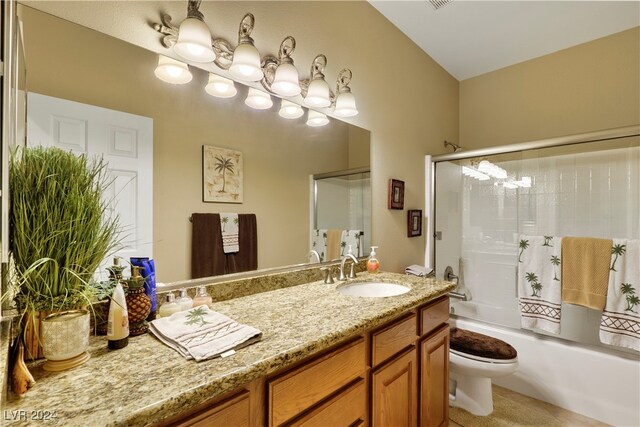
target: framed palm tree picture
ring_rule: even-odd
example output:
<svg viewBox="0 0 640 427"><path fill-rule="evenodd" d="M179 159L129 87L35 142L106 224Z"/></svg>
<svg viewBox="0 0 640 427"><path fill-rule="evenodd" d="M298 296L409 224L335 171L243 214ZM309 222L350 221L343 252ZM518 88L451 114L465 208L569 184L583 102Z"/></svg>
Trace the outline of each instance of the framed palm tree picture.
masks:
<svg viewBox="0 0 640 427"><path fill-rule="evenodd" d="M226 148L204 145L202 146L203 171L203 202L234 203L243 203L243 159L242 152Z"/></svg>

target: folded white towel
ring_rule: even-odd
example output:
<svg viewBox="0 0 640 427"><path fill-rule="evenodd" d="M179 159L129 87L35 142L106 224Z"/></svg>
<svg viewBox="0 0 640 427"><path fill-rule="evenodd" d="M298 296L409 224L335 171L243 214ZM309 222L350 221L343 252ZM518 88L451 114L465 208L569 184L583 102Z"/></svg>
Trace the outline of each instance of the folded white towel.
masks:
<svg viewBox="0 0 640 427"><path fill-rule="evenodd" d="M243 325L228 317L211 310L206 306L200 306L189 310L178 312L168 317L156 319L150 323L150 331L161 341L177 351L185 358L200 361L218 356L223 353L232 349L236 350L260 340L262 336L261 331L250 326Z"/></svg>
<svg viewBox="0 0 640 427"><path fill-rule="evenodd" d="M239 221L237 213L220 213L221 230L223 249L224 253L235 253L239 251Z"/></svg>
<svg viewBox="0 0 640 427"><path fill-rule="evenodd" d="M640 240L635 240L613 239L612 256L606 302L602 315L599 334L601 342L611 345L630 348L640 352Z"/></svg>
<svg viewBox="0 0 640 427"><path fill-rule="evenodd" d="M535 328L556 334L560 334L561 308L561 250L562 246L561 237L551 236L536 236L520 235L519 240L518 269L518 288L522 327L530 329Z"/></svg>
<svg viewBox="0 0 640 427"><path fill-rule="evenodd" d="M363 255L363 249L361 246L360 236L362 232L361 230L343 230L341 236L341 256L347 255L350 246L352 250L352 254L358 257Z"/></svg>
<svg viewBox="0 0 640 427"><path fill-rule="evenodd" d="M433 270L433 269L422 266L415 264L414 264L405 268L405 274L409 275L413 275L423 277L427 277Z"/></svg>
<svg viewBox="0 0 640 427"><path fill-rule="evenodd" d="M317 251L320 256L320 262L325 261L326 255L326 249L327 229L314 229L312 235L311 250Z"/></svg>

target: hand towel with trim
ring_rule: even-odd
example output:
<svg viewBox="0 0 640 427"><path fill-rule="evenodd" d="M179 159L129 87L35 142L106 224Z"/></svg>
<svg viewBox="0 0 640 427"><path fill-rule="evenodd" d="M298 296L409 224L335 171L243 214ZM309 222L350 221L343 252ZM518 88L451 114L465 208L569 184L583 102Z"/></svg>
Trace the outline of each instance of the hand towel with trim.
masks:
<svg viewBox="0 0 640 427"><path fill-rule="evenodd" d="M579 305L602 311L605 305L609 279L609 272L611 256L612 240L608 239L577 237L564 237L562 241L562 302Z"/></svg>
<svg viewBox="0 0 640 427"><path fill-rule="evenodd" d="M326 251L326 247L327 229L314 229L312 235L312 245L311 249L317 251L320 256L320 260L321 262L325 261Z"/></svg>
<svg viewBox="0 0 640 427"><path fill-rule="evenodd" d="M239 221L237 213L220 213L220 217L223 249L224 253L234 253L239 251Z"/></svg>
<svg viewBox="0 0 640 427"><path fill-rule="evenodd" d="M257 329L237 322L224 315L211 310L206 306L200 306L192 309L175 313L168 317L155 319L150 324L149 330L161 341L181 354L185 358L200 361L216 357L229 350L236 350L256 342L262 338L262 333Z"/></svg>
<svg viewBox="0 0 640 427"><path fill-rule="evenodd" d="M609 281L605 307L602 314L599 334L601 342L606 344L640 350L640 240L636 239L630 240L614 239L611 251L611 259Z"/></svg>
<svg viewBox="0 0 640 427"><path fill-rule="evenodd" d="M342 229L327 229L326 259L324 260L328 261L335 260L340 258L340 246L342 233Z"/></svg>
<svg viewBox="0 0 640 427"><path fill-rule="evenodd" d="M341 243L340 241L341 248L341 256L347 255L349 246L351 246L353 255L357 257L362 256L362 249L360 245L360 239L359 237L362 232L361 230L343 230L341 234Z"/></svg>
<svg viewBox="0 0 640 427"><path fill-rule="evenodd" d="M408 275L412 275L422 277L428 277L429 275L433 270L432 268L428 268L420 265L414 264L411 265L405 268L405 274Z"/></svg>
<svg viewBox="0 0 640 427"><path fill-rule="evenodd" d="M519 300L521 315L521 324L523 328L531 329L535 328L556 334L560 334L562 277L560 264L564 261L561 258L562 238L555 236L539 236L519 235L519 250L517 276Z"/></svg>

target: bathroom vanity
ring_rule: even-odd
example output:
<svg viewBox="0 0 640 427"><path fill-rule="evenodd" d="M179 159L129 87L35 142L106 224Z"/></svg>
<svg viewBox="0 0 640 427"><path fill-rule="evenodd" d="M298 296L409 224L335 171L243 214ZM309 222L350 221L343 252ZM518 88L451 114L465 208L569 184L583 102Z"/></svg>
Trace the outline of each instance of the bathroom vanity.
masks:
<svg viewBox="0 0 640 427"><path fill-rule="evenodd" d="M342 295L335 288L341 284L327 284L317 281L267 291L214 303L212 309L263 331L263 340L239 350L233 356L200 362L188 361L149 334L131 338L126 349L107 351L105 337L92 337L89 361L82 366L57 374L47 373L37 364L31 368L37 383L22 399L9 393L4 415L16 414L16 419L4 420L6 426L30 424L32 412L47 411L51 414L49 425L206 425L210 426L259 425L416 425L431 426L446 425L448 418L448 292L454 284L441 281L381 272L373 278L377 281L402 284L411 287L411 292L388 298L365 298ZM372 276L360 273L354 281L371 280Z"/></svg>

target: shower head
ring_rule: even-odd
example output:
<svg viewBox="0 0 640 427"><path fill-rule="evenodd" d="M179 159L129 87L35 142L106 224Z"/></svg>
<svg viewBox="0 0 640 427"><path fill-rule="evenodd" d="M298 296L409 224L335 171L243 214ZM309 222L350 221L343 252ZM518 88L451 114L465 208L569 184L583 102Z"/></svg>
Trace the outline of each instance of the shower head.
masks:
<svg viewBox="0 0 640 427"><path fill-rule="evenodd" d="M462 147L461 146L451 142L449 142L445 140L444 143L445 149L447 146L451 146L453 148L454 152L454 153L462 149Z"/></svg>

